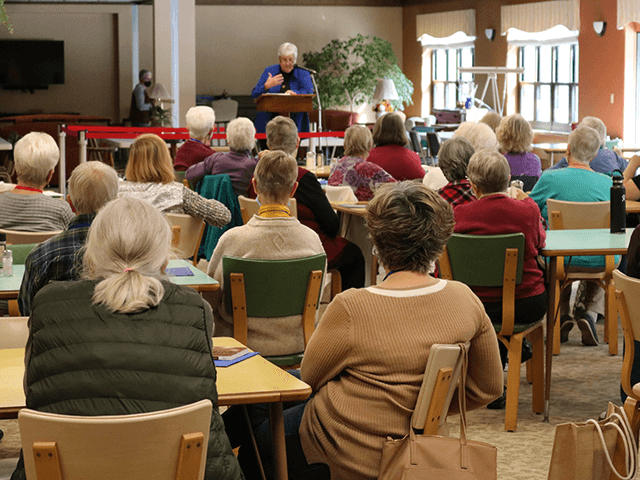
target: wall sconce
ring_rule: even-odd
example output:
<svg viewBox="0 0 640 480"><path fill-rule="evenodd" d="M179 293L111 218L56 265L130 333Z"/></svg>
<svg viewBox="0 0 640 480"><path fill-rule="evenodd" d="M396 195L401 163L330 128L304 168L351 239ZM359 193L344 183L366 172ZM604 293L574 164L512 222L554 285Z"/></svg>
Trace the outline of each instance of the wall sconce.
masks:
<svg viewBox="0 0 640 480"><path fill-rule="evenodd" d="M488 28L490 29L485 29L485 33L486 37L489 41L493 41L495 39L496 31L495 29L492 29Z"/></svg>
<svg viewBox="0 0 640 480"><path fill-rule="evenodd" d="M596 34L601 37L605 34L607 23L603 21L595 21L597 22L593 22L593 27Z"/></svg>

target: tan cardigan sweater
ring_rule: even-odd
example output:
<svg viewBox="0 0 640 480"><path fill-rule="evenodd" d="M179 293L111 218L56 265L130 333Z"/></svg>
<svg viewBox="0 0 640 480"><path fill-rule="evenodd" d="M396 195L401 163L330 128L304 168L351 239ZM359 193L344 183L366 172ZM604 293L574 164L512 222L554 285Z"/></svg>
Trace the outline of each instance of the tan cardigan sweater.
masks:
<svg viewBox="0 0 640 480"><path fill-rule="evenodd" d="M351 289L337 296L327 309L307 347L301 369L302 379L312 386L315 395L306 406L300 429L301 441L308 463L322 462L330 466L332 479L377 479L383 443L388 435L397 438L408 435L411 415L416 403L430 347L434 343L471 342L467 383L467 406L469 410L485 405L502 394L503 376L496 335L480 301L467 286L457 282L440 280L438 284L420 289L394 291L375 287L364 289Z"/></svg>
<svg viewBox="0 0 640 480"><path fill-rule="evenodd" d="M222 256L230 256L270 260L300 258L325 253L317 233L302 224L295 218L265 218L254 216L246 225L230 229L222 235L213 253L207 273L220 282L221 288L212 295L212 304L214 315L214 336L233 336L233 317L225 308L224 295L231 293L225 291L223 275ZM248 317L248 347L260 353L264 356L293 354L304 351L304 341L302 329L301 316L268 318Z"/></svg>

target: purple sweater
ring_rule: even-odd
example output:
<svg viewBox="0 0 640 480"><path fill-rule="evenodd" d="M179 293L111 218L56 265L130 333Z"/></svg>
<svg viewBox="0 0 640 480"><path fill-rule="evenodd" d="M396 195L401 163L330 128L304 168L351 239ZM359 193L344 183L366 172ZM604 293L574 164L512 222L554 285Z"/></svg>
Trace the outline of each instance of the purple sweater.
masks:
<svg viewBox="0 0 640 480"><path fill-rule="evenodd" d="M242 195L246 195L253 173L259 159L252 157L249 150L243 152L231 150L230 152L220 152L210 155L201 162L189 167L185 175L186 179L195 185L206 175L229 174L234 192L237 196Z"/></svg>
<svg viewBox="0 0 640 480"><path fill-rule="evenodd" d="M504 155L508 161L511 171L511 175L522 175L533 176L540 178L542 173L541 166L541 162L539 158L536 154L529 152L521 152L519 153L505 153Z"/></svg>

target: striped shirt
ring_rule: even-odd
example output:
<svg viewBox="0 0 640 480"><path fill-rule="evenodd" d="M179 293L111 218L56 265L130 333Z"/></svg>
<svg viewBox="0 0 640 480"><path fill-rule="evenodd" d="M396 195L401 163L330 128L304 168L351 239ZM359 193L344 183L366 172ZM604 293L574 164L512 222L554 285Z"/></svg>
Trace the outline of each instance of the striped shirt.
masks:
<svg viewBox="0 0 640 480"><path fill-rule="evenodd" d="M64 200L52 198L44 194L25 195L8 192L0 195L0 228L4 229L34 232L65 230L74 215L68 203Z"/></svg>

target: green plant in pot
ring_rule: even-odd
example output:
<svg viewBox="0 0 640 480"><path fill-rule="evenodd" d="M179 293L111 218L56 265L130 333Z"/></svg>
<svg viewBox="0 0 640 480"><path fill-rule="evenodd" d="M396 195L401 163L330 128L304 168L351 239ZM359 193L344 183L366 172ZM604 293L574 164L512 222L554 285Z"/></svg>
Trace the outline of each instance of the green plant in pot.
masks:
<svg viewBox="0 0 640 480"><path fill-rule="evenodd" d="M171 111L167 109L163 109L161 106L157 105L151 108L151 116L152 126L171 126Z"/></svg>
<svg viewBox="0 0 640 480"><path fill-rule="evenodd" d="M413 84L402 72L397 64L397 58L394 53L390 42L378 37L364 36L360 34L345 40L333 40L318 52L303 53L303 58L306 66L317 71L316 79L323 110L342 105L349 105L351 112L355 111L357 105L372 103L374 92L379 79L386 78L393 80L400 99L391 101L394 108L402 110L404 104L412 105Z"/></svg>

